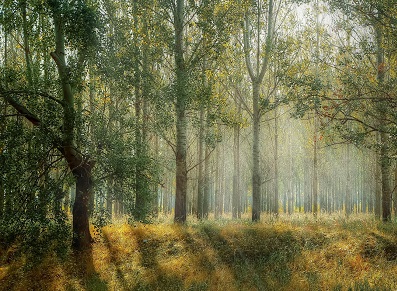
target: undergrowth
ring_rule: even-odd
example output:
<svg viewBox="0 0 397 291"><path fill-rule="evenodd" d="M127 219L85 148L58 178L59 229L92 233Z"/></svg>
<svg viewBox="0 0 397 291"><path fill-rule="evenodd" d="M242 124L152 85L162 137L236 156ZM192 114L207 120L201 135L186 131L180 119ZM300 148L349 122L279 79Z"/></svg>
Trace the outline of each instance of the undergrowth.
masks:
<svg viewBox="0 0 397 291"><path fill-rule="evenodd" d="M277 218L265 216L261 223L253 223L246 219L235 221L225 219L218 221L211 220L202 222L191 219L187 225L175 225L163 218L161 223L147 225L138 223L130 225L123 223L117 223L103 227L97 234L96 241L91 252L65 258L54 256L50 253L44 254L40 263L30 268L26 268L27 258L23 254L7 259L5 254L11 250L2 250L0 265L0 290L393 290L397 289L397 227L395 223L383 223L374 221L370 216L352 216L349 220L336 216L323 216L316 219L304 215L282 216Z"/></svg>

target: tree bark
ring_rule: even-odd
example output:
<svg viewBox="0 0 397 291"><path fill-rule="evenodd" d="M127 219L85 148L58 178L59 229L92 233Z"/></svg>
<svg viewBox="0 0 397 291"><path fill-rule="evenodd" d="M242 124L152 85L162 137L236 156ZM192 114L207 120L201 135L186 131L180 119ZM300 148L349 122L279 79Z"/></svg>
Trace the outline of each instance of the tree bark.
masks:
<svg viewBox="0 0 397 291"><path fill-rule="evenodd" d="M240 182L239 184L240 178L240 124L238 123L234 125L234 135L233 156L234 160L233 177L233 188L232 211L232 217L235 219L241 216L241 209L240 186ZM238 115L240 115L240 110L241 106L238 104Z"/></svg>
<svg viewBox="0 0 397 291"><path fill-rule="evenodd" d="M204 219L208 219L209 214L210 200L210 153L208 145L206 145L205 148L204 172L204 181L203 210L203 217Z"/></svg>
<svg viewBox="0 0 397 291"><path fill-rule="evenodd" d="M381 100L378 105L380 136L380 166L382 190L382 221L389 221L391 218L391 192L390 181L389 148L389 140L388 135L386 132L386 122L384 118L384 115L388 108L387 101ZM376 21L375 27L377 46L377 78L379 89L380 99L384 98L383 94L381 93L383 89L385 76L385 54L383 46L384 46L384 33L380 23L382 22L382 17L379 13L379 23Z"/></svg>
<svg viewBox="0 0 397 291"><path fill-rule="evenodd" d="M276 108L274 113L275 115L275 138L274 143L275 147L274 156L274 169L275 173L274 180L274 202L273 213L276 215L280 214L279 213L279 184L278 186L279 178L278 157L278 121L277 110Z"/></svg>
<svg viewBox="0 0 397 291"><path fill-rule="evenodd" d="M252 164L253 162L252 171L252 221L260 221L261 203L261 183L259 162L260 158L259 149L260 121L259 98L259 83L255 82L253 85L253 134L252 157Z"/></svg>
<svg viewBox="0 0 397 291"><path fill-rule="evenodd" d="M351 182L352 183L351 179L351 175L350 170L351 172L350 165L350 144L347 144L346 147L346 178L345 197L345 212L347 219L350 215L352 210L351 202L352 200Z"/></svg>
<svg viewBox="0 0 397 291"><path fill-rule="evenodd" d="M312 212L315 218L316 216L317 218L318 210L318 121L317 112L315 109L314 124L314 133L313 154L313 170L312 191Z"/></svg>
<svg viewBox="0 0 397 291"><path fill-rule="evenodd" d="M187 94L186 90L187 82L187 76L184 58L183 44L184 12L184 0L177 0L174 15L175 43L174 51L176 70L176 105L175 103L176 114L176 189L175 212L174 221L178 223L184 223L186 220L186 206L187 184L187 167L186 163L187 141L187 119L186 112Z"/></svg>
<svg viewBox="0 0 397 291"><path fill-rule="evenodd" d="M204 108L205 107L201 106L200 111L200 125L199 129L198 146L198 177L197 200L197 218L202 220L204 211L203 209L204 185L204 177L203 173L204 159Z"/></svg>
<svg viewBox="0 0 397 291"><path fill-rule="evenodd" d="M379 220L381 216L381 211L382 191L382 185L381 178L382 180L381 171L381 166L380 168L381 160L381 155L378 153L376 153L375 160L376 167L375 170L375 198L374 209L375 217L378 221ZM377 134L377 138L379 141L379 134Z"/></svg>

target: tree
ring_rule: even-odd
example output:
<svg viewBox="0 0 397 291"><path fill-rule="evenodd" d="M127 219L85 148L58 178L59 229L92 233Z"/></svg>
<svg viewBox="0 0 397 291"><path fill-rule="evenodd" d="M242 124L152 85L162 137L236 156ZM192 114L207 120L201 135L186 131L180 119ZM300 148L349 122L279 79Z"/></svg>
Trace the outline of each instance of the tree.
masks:
<svg viewBox="0 0 397 291"><path fill-rule="evenodd" d="M274 9L274 2L271 0L267 4L267 25L264 52L261 52L261 35L262 29L261 24L263 9L263 5L262 1L258 1L254 2L253 6L246 9L244 17L244 27L243 31L245 58L246 64L252 87L252 113L253 131L252 154L252 221L260 221L261 193L261 182L259 162L259 155L260 151L259 147L260 125L261 120L260 97L260 87L267 71L273 45L275 20ZM251 15L250 9L253 9L257 19L254 27L256 38L256 50L254 54L255 58L255 68L252 62L252 45L251 36L252 32Z"/></svg>
<svg viewBox="0 0 397 291"><path fill-rule="evenodd" d="M79 72L72 72L66 61L66 50L65 46L66 34L66 25L69 21L68 29L74 29L70 21L82 21L86 26L74 32L76 42L81 41L80 37L86 37L86 41L94 45L93 38L93 33L95 22L95 17L94 10L85 3L80 1L75 7L69 7L62 1L50 1L47 8L51 13L54 25L54 35L55 51L51 52L51 56L57 67L61 92L61 99L53 97L45 92L32 92L28 90L17 91L13 90L8 90L1 85L0 92L1 96L21 115L25 117L33 126L37 127L48 134L54 147L61 153L76 181L76 195L73 210L73 247L77 250L81 250L89 248L92 241L91 235L89 229L89 220L88 205L90 198L92 187L92 169L95 163L90 157L77 147L75 134L77 113L75 109L76 103L72 86L73 82L71 74ZM17 97L31 94L46 98L48 102L56 102L61 108L63 116L61 130L61 135L59 136L50 129L49 124L43 123L41 119L33 113L24 105L18 101ZM92 33L84 36L78 34L85 32ZM82 59L84 56L84 52L80 51ZM74 20L73 17L79 17Z"/></svg>

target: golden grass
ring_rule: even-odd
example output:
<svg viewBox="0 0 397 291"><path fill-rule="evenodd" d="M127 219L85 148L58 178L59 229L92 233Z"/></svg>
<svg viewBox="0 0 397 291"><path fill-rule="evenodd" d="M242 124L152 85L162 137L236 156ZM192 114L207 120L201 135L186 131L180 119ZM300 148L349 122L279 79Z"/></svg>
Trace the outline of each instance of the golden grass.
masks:
<svg viewBox="0 0 397 291"><path fill-rule="evenodd" d="M300 215L282 216L276 218L264 216L262 223L252 224L246 220L234 221L229 220L202 222L192 221L187 225L174 225L169 222L147 225L142 224L130 225L122 223L104 227L91 252L63 261L50 254L37 265L29 268L25 256L19 256L13 259L0 261L0 290L264 290L350 290L397 290L397 225L377 223L369 216L353 216L348 221L341 217L333 216L323 216L316 219Z"/></svg>

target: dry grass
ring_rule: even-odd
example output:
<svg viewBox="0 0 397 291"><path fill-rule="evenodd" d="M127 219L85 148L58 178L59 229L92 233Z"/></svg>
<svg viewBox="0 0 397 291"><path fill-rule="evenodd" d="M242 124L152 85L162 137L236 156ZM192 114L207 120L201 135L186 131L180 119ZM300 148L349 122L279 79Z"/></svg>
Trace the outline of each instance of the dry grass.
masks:
<svg viewBox="0 0 397 291"><path fill-rule="evenodd" d="M93 247L92 253L80 255L77 260L72 257L63 261L50 254L38 264L30 267L24 256L12 256L4 251L0 256L0 290L265 290L397 290L397 225L377 222L367 216L352 217L348 220L335 216L323 216L315 220L309 216L295 216L264 217L262 223L252 224L246 220L234 221L229 220L201 222L191 220L186 226L174 225L164 219L162 223L147 225L129 225L121 223L105 227Z"/></svg>

